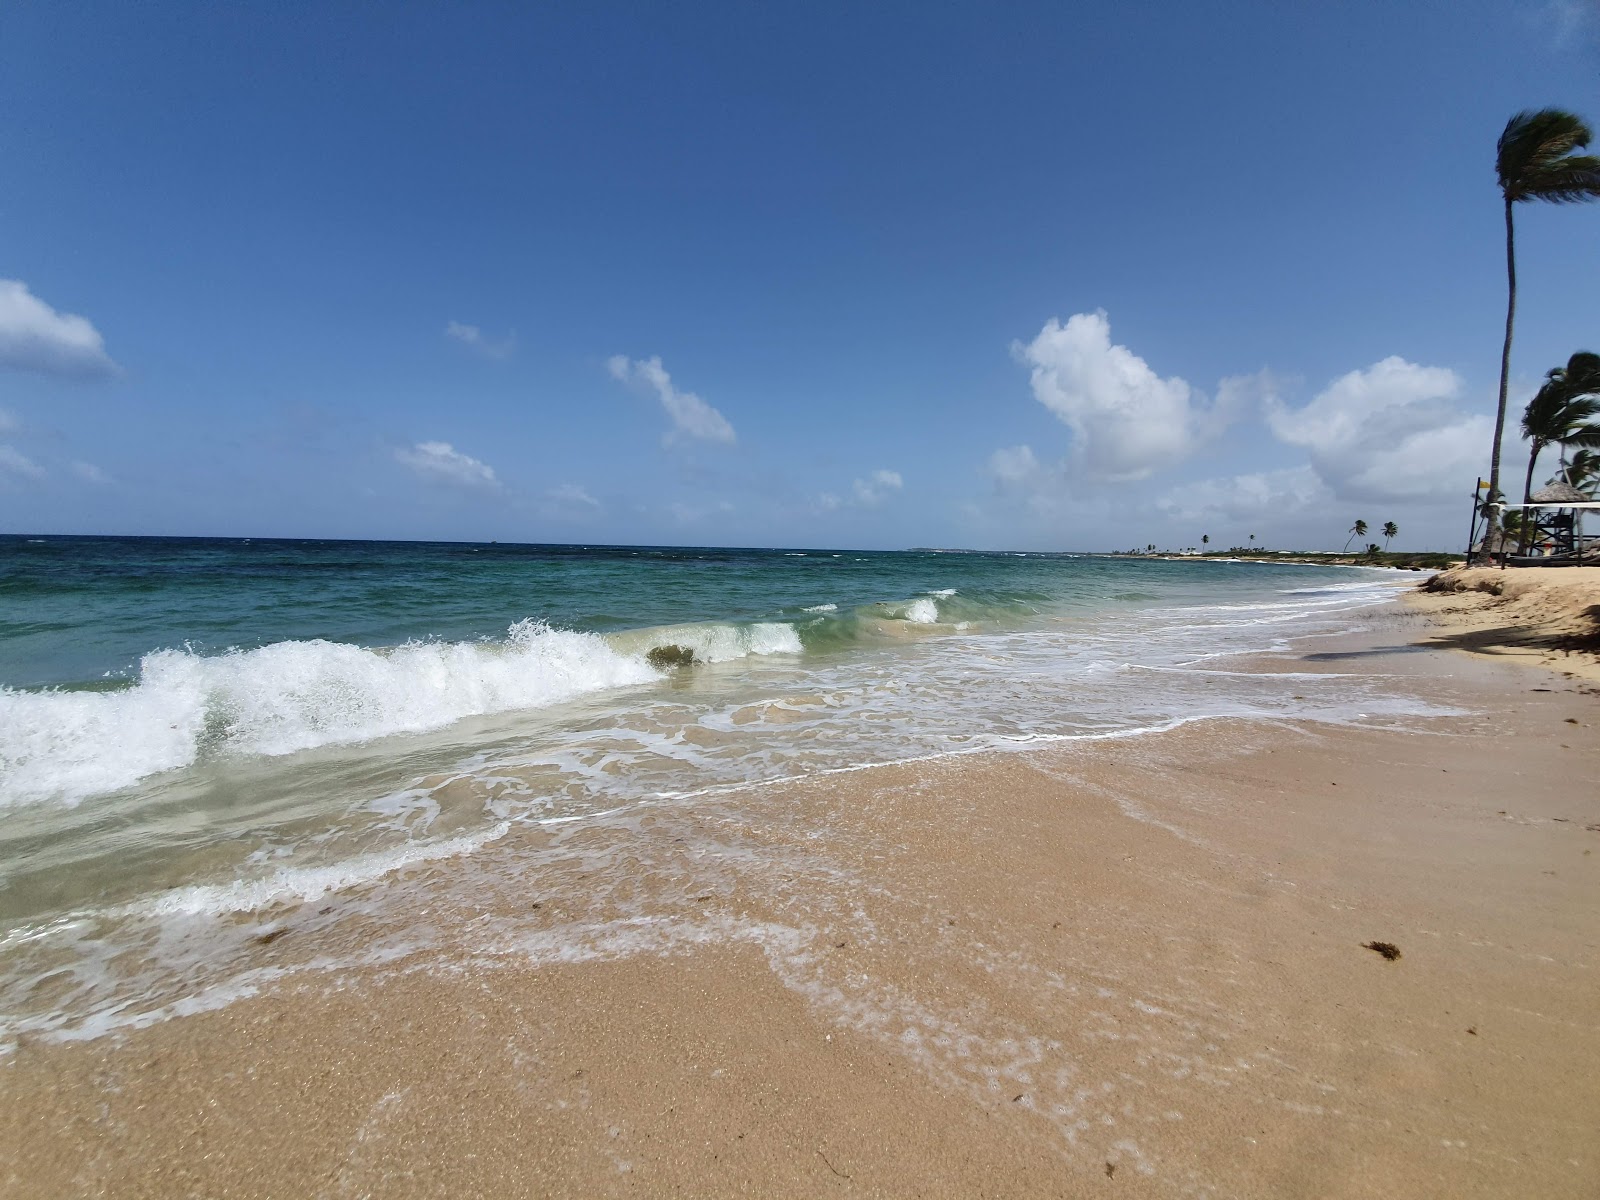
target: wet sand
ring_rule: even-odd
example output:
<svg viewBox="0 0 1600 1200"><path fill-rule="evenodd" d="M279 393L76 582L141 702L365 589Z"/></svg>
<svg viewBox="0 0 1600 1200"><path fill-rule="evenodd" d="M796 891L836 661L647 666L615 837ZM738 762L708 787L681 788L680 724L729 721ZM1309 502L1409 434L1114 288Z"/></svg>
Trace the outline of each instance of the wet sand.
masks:
<svg viewBox="0 0 1600 1200"><path fill-rule="evenodd" d="M1582 678L1423 647L1431 631L1397 606L1376 613L1366 636L1312 643L1298 661L1259 660L1257 670L1374 671L1464 712L1410 729L1208 721L1153 735L886 767L670 805L545 833L537 873L481 892L443 889L440 863L387 885L393 911L447 929L450 946L376 968L308 971L224 1008L81 1044L24 1043L0 1068L0 1193L9 1196L839 1195L886 1196L1594 1196L1600 1189L1600 744L1596 690ZM289 926L259 949L263 964L337 958L361 935ZM1393 962L1362 944L1396 945Z"/></svg>

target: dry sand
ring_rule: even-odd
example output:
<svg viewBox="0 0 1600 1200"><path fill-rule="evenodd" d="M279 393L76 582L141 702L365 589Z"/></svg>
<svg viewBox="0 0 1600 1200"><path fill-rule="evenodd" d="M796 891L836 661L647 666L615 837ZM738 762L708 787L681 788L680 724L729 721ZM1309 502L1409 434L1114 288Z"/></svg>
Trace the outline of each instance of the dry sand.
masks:
<svg viewBox="0 0 1600 1200"><path fill-rule="evenodd" d="M438 864L390 887L395 910L449 927L454 946L377 969L302 973L271 993L107 1040L22 1046L0 1069L0 1191L9 1196L1485 1196L1592 1197L1600 1193L1600 745L1594 689L1581 679L1414 647L1420 619L1391 608L1364 639L1320 647L1293 669L1377 671L1466 713L1411 730L1212 722L1139 738L889 767L660 808L550 834L537 873L492 893L441 901ZM263 964L345 951L291 925L261 950ZM1395 943L1394 962L1362 944Z"/></svg>
<svg viewBox="0 0 1600 1200"><path fill-rule="evenodd" d="M1505 657L1559 668L1592 679L1600 679L1600 567L1494 569L1462 567L1439 573L1406 598L1408 604L1444 628L1431 643L1484 655Z"/></svg>

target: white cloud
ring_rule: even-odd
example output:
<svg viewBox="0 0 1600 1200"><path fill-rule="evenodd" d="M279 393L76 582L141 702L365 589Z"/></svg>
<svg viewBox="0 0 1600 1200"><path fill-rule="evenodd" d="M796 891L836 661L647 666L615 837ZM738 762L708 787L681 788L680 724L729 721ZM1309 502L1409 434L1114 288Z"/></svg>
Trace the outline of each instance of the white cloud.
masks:
<svg viewBox="0 0 1600 1200"><path fill-rule="evenodd" d="M32 294L26 284L18 280L0 279L0 365L54 374L73 375L101 375L113 373L119 369L105 351L102 336L85 317L59 312Z"/></svg>
<svg viewBox="0 0 1600 1200"><path fill-rule="evenodd" d="M886 469L878 469L865 479L857 479L853 481L852 489L857 502L864 506L872 506L878 504L889 493L903 488L903 479L898 472Z"/></svg>
<svg viewBox="0 0 1600 1200"><path fill-rule="evenodd" d="M664 368L659 357L653 356L646 360L629 360L625 355L616 355L607 360L608 372L619 381L654 391L673 423L673 431L666 437L669 442L680 434L693 438L731 444L737 440L734 429L722 414L693 393L680 391L673 386L670 375Z"/></svg>
<svg viewBox="0 0 1600 1200"><path fill-rule="evenodd" d="M20 418L14 413L0 407L0 434L7 434L20 431L22 424Z"/></svg>
<svg viewBox="0 0 1600 1200"><path fill-rule="evenodd" d="M1462 381L1449 369L1420 366L1393 355L1364 370L1355 370L1334 381L1308 404L1293 410L1272 396L1263 405L1270 429L1280 441L1308 449L1311 465L1339 500L1442 500L1469 495L1478 473L1486 467L1493 426L1489 417L1464 414L1457 406Z"/></svg>
<svg viewBox="0 0 1600 1200"><path fill-rule="evenodd" d="M1025 444L1013 447L998 449L991 454L986 465L987 472L1004 488L1013 488L1025 486L1039 477L1042 468L1030 446Z"/></svg>
<svg viewBox="0 0 1600 1200"><path fill-rule="evenodd" d="M514 352L516 339L513 333L499 340L487 338L478 327L457 322L452 320L446 325L445 334L483 356L497 360L507 358Z"/></svg>
<svg viewBox="0 0 1600 1200"><path fill-rule="evenodd" d="M1199 481L1174 488L1156 504L1174 519L1189 521L1210 519L1228 521L1251 520L1275 520L1301 513L1327 503L1333 496L1310 464L1281 469Z"/></svg>
<svg viewBox="0 0 1600 1200"><path fill-rule="evenodd" d="M904 481L899 472L881 467L865 477L853 479L848 496L830 491L818 494L812 504L812 511L816 513L831 513L847 507L869 508L880 504L892 493L903 489Z"/></svg>
<svg viewBox="0 0 1600 1200"><path fill-rule="evenodd" d="M455 450L448 442L423 442L410 447L402 447L395 450L395 458L425 480L462 487L495 491L501 489L501 485L493 468L477 459Z"/></svg>
<svg viewBox="0 0 1600 1200"><path fill-rule="evenodd" d="M556 505L571 508L584 508L597 510L602 507L599 501L579 485L566 483L547 490L546 499Z"/></svg>
<svg viewBox="0 0 1600 1200"><path fill-rule="evenodd" d="M1091 477L1114 481L1137 480L1187 457L1231 420L1233 403L1212 406L1182 378L1161 379L1144 360L1125 347L1111 344L1108 318L1104 312L1075 314L1063 325L1053 317L1030 344L1013 343L1013 354L1030 369L1034 396L1074 432L1074 455L1079 469ZM1237 391L1243 381L1233 380L1223 384Z"/></svg>
<svg viewBox="0 0 1600 1200"><path fill-rule="evenodd" d="M1600 0L1550 0L1535 16L1548 28L1557 47L1565 48L1585 39L1600 18Z"/></svg>
<svg viewBox="0 0 1600 1200"><path fill-rule="evenodd" d="M0 478L8 476L15 480L19 479L36 480L44 478L46 474L45 470L10 445L0 444Z"/></svg>
<svg viewBox="0 0 1600 1200"><path fill-rule="evenodd" d="M80 480L98 486L110 485L114 481L106 472L96 465L83 461L74 461L69 465L72 471Z"/></svg>

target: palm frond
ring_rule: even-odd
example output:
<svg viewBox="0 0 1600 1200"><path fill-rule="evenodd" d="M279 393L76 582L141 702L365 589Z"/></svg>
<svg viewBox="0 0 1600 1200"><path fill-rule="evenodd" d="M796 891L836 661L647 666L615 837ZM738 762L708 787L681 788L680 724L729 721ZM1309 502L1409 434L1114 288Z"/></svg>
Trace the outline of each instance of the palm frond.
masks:
<svg viewBox="0 0 1600 1200"><path fill-rule="evenodd" d="M1573 154L1591 143L1593 134L1582 118L1559 108L1520 112L1509 120L1497 143L1496 170L1505 199L1512 202L1536 198L1557 202L1585 199L1600 193L1588 190L1588 177L1597 167L1592 157Z"/></svg>
<svg viewBox="0 0 1600 1200"><path fill-rule="evenodd" d="M1592 423L1578 425L1568 430L1567 434L1561 439L1561 443L1565 446L1593 449L1600 449L1600 426Z"/></svg>
<svg viewBox="0 0 1600 1200"><path fill-rule="evenodd" d="M1553 163L1526 181L1523 192L1524 199L1555 203L1571 203L1582 202L1600 197L1600 157L1588 155L1570 155Z"/></svg>

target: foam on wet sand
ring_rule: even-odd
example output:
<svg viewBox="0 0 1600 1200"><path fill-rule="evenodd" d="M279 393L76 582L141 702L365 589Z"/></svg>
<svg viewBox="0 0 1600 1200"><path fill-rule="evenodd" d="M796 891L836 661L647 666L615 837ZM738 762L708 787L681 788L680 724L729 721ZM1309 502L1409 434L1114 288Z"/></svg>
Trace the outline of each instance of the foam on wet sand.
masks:
<svg viewBox="0 0 1600 1200"><path fill-rule="evenodd" d="M452 889L442 882L461 862L424 862L384 878L384 900L362 918L319 924L314 906L287 909L250 943L254 970L275 982L227 1006L76 1045L24 1038L0 1068L9 1116L0 1129L5 1194L441 1194L1078 1195L1105 1188L1145 1196L1592 1195L1600 1182L1600 1035L1594 983L1600 874L1600 800L1596 800L1600 707L1583 679L1413 648L1420 622L1388 608L1359 637L1323 640L1259 669L1377 673L1465 715L1369 726L1219 718L1144 736L894 765L632 809L611 819L512 829L474 857L524 855L527 867ZM1389 962L1366 943L1393 943L1403 955Z"/></svg>

